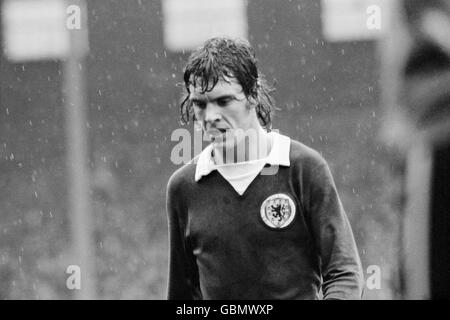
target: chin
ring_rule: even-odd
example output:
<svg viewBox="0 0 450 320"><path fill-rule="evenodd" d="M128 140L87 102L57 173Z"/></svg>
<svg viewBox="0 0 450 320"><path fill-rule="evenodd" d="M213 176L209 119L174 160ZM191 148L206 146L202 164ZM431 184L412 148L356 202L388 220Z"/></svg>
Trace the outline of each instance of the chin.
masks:
<svg viewBox="0 0 450 320"><path fill-rule="evenodd" d="M215 140L213 141L213 145L216 149L217 148L229 149L234 147L234 144L232 140L233 139L229 140L223 139L225 140L220 139L222 140Z"/></svg>

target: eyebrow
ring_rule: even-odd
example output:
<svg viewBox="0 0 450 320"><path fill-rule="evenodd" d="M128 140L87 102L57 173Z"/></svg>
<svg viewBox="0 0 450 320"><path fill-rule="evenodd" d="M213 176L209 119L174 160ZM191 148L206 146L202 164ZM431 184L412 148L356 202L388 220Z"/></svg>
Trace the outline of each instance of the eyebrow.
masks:
<svg viewBox="0 0 450 320"><path fill-rule="evenodd" d="M232 99L236 99L235 95L231 94L223 94L225 95L221 95L213 99L204 99L206 98L195 97L190 99L191 102L202 102L209 101L214 102L218 100Z"/></svg>

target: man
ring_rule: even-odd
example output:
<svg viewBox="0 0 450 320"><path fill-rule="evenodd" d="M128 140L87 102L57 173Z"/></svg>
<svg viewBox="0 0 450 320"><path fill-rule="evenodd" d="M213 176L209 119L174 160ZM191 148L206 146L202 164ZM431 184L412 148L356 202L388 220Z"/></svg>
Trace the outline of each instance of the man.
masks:
<svg viewBox="0 0 450 320"><path fill-rule="evenodd" d="M168 299L317 299L322 288L324 299L360 299L362 292L362 278L361 265L351 228L339 198L327 163L316 151L286 136L270 131L273 105L269 89L257 69L253 48L245 41L236 41L224 38L212 38L190 56L184 73L185 95L181 105L182 121L187 122L192 118L212 141L200 155L174 173L168 183L167 196L170 248Z"/></svg>

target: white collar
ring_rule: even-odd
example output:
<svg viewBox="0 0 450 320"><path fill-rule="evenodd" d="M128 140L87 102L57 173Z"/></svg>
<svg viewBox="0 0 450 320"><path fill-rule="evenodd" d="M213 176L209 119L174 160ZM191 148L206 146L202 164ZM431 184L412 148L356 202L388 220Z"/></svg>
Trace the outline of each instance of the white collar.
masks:
<svg viewBox="0 0 450 320"><path fill-rule="evenodd" d="M266 158L259 160L265 162L265 164L269 164L273 166L279 165L286 166L290 166L289 153L290 155L290 138L273 131L268 133L272 138L272 146L271 150L269 154ZM214 145L210 144L201 152L198 158L196 168L195 177L195 181L198 182L203 176L207 176L209 173L217 169L217 166L214 162L212 155L212 149Z"/></svg>

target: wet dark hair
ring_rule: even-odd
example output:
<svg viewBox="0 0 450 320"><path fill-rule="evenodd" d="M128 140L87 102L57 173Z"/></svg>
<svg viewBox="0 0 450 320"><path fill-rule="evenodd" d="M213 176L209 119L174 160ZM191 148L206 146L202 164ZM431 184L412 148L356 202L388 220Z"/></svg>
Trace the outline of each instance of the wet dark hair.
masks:
<svg viewBox="0 0 450 320"><path fill-rule="evenodd" d="M225 77L231 78L235 78L242 87L247 99L251 97L256 101L256 112L261 125L269 131L272 123L272 118L275 108L274 101L271 94L274 90L268 85L261 73L258 73L257 64L257 60L253 49L247 41L243 40L238 40L222 37L216 37L208 40L191 54L185 67L183 76L184 84L183 96L180 103L180 114L182 123L187 124L191 119L195 120L193 109L189 97L190 94L189 85L200 86L202 93L212 91L219 80L227 81Z"/></svg>

